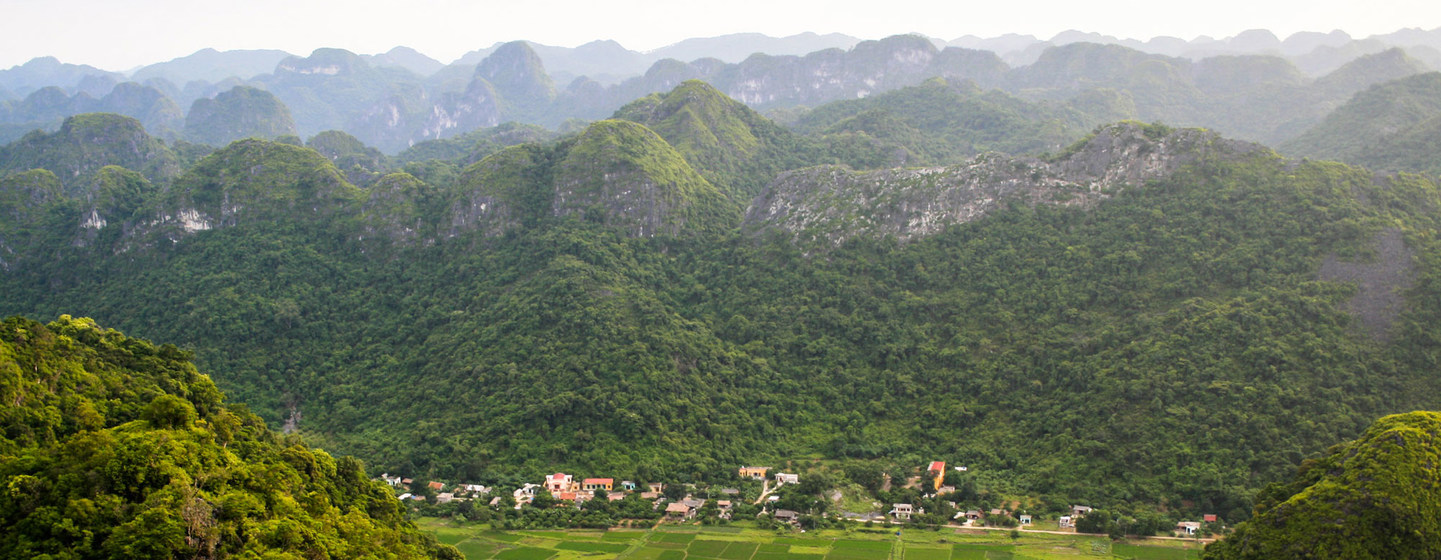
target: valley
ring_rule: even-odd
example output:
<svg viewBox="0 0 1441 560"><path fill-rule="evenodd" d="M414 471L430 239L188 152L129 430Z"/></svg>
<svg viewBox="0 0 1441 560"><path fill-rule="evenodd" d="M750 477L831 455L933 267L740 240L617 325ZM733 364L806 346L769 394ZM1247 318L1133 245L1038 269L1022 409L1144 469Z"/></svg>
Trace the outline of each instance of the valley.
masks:
<svg viewBox="0 0 1441 560"><path fill-rule="evenodd" d="M1059 40L990 51L907 34L866 41L811 35L757 42L779 50L738 56L725 40L688 42L666 53L712 52L685 62L599 44L567 50L521 41L498 43L447 66L407 48L369 56L327 47L302 58L282 51L214 51L123 75L42 59L0 74L0 291L0 457L1 555L53 558L306 555L506 560L955 560L982 558L1429 557L1441 542L1434 489L1441 388L1441 180L1436 156L1440 59L1420 31L1350 47L1339 35L1207 43ZM602 48L614 67L581 55Z"/></svg>

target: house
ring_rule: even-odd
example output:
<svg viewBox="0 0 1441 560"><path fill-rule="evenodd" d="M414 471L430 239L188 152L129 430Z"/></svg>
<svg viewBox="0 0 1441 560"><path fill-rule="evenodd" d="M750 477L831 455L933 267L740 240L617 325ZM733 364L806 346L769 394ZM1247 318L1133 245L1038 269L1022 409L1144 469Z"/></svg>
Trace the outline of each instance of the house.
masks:
<svg viewBox="0 0 1441 560"><path fill-rule="evenodd" d="M553 493L553 497L559 502L565 502L567 501L572 502L576 501L578 495L576 492L566 491Z"/></svg>
<svg viewBox="0 0 1441 560"><path fill-rule="evenodd" d="M640 495L642 499L649 500L653 500L657 499L661 497L661 493L651 491L653 492L642 492Z"/></svg>
<svg viewBox="0 0 1441 560"><path fill-rule="evenodd" d="M594 493L592 492L576 492L573 500L577 506L579 506L586 502L591 500L595 498Z"/></svg>
<svg viewBox="0 0 1441 560"><path fill-rule="evenodd" d="M688 520L694 517L695 513L695 509L682 502L672 502L665 507L665 514L667 518L675 519Z"/></svg>
<svg viewBox="0 0 1441 560"><path fill-rule="evenodd" d="M407 492L402 494L397 497L397 499L403 501L408 499L412 497L413 496L412 494Z"/></svg>
<svg viewBox="0 0 1441 560"><path fill-rule="evenodd" d="M742 478L749 478L757 480L763 480L767 477L768 467L761 467L747 466L739 468L739 476Z"/></svg>
<svg viewBox="0 0 1441 560"><path fill-rule="evenodd" d="M1032 524L1032 517L1029 515L1023 515L1025 514L1019 516L1019 525L1028 525Z"/></svg>
<svg viewBox="0 0 1441 560"><path fill-rule="evenodd" d="M798 484L798 474L776 473L775 478L778 485L785 484Z"/></svg>
<svg viewBox="0 0 1441 560"><path fill-rule="evenodd" d="M441 493L436 495L436 502L440 504L448 503L453 501L456 499L454 493Z"/></svg>
<svg viewBox="0 0 1441 560"><path fill-rule="evenodd" d="M401 480L401 484L408 486L413 483L413 479L411 478L402 478Z"/></svg>
<svg viewBox="0 0 1441 560"><path fill-rule="evenodd" d="M688 496L680 502L693 510L697 510L704 506L705 502L704 500L695 499Z"/></svg>
<svg viewBox="0 0 1441 560"><path fill-rule="evenodd" d="M773 519L779 522L782 522L794 525L798 522L798 516L797 512L791 510L779 509L773 515Z"/></svg>
<svg viewBox="0 0 1441 560"><path fill-rule="evenodd" d="M399 486L402 482L402 478L398 476L391 476L387 473L383 473L380 478L384 481L389 485L393 487Z"/></svg>
<svg viewBox="0 0 1441 560"><path fill-rule="evenodd" d="M1009 512L1001 509L992 509L989 511L989 515L994 516L999 516L1008 517L1010 516Z"/></svg>
<svg viewBox="0 0 1441 560"><path fill-rule="evenodd" d="M474 484L465 484L461 485L461 491L475 495L490 494L491 489L482 485Z"/></svg>
<svg viewBox="0 0 1441 560"><path fill-rule="evenodd" d="M1070 516L1061 516L1058 521L1059 528L1073 528L1074 526L1073 518Z"/></svg>
<svg viewBox="0 0 1441 560"><path fill-rule="evenodd" d="M939 491L943 483L945 472L945 462L941 461L934 461L928 466L927 470L928 476L932 476L934 480L933 489Z"/></svg>
<svg viewBox="0 0 1441 560"><path fill-rule="evenodd" d="M977 520L981 519L982 515L980 511L976 510L968 510L965 514L965 518L972 520Z"/></svg>
<svg viewBox="0 0 1441 560"><path fill-rule="evenodd" d="M1175 528L1176 533L1189 536L1197 534L1199 532L1202 522L1184 521L1182 522L1178 522Z"/></svg>
<svg viewBox="0 0 1441 560"><path fill-rule="evenodd" d="M768 502L772 503L780 501L780 497L777 495L772 494L767 497L767 502Z"/></svg>
<svg viewBox="0 0 1441 560"><path fill-rule="evenodd" d="M902 520L908 520L914 512L912 504L904 503L893 504L893 509L888 514L893 516L897 519Z"/></svg>
<svg viewBox="0 0 1441 560"><path fill-rule="evenodd" d="M956 490L954 486L942 486L937 489L937 494L947 494L955 492Z"/></svg>
<svg viewBox="0 0 1441 560"><path fill-rule="evenodd" d="M488 505L492 507L495 507L499 505L502 497L496 496L491 499Z"/></svg>
<svg viewBox="0 0 1441 560"><path fill-rule="evenodd" d="M626 491L632 491L636 490L637 486L635 482L629 480L625 480L621 482L622 488Z"/></svg>
<svg viewBox="0 0 1441 560"><path fill-rule="evenodd" d="M431 481L428 485L429 488L438 492L444 489L445 484L437 481Z"/></svg>
<svg viewBox="0 0 1441 560"><path fill-rule="evenodd" d="M1203 522L1210 523L1214 523L1218 521L1218 516L1215 514L1203 514Z"/></svg>
<svg viewBox="0 0 1441 560"><path fill-rule="evenodd" d="M717 502L718 516L719 518L728 520L731 519L733 503L729 500L718 500Z"/></svg>
<svg viewBox="0 0 1441 560"><path fill-rule="evenodd" d="M1082 517L1091 512L1093 508L1087 506L1077 505L1073 505L1071 508L1073 518L1074 517Z"/></svg>
<svg viewBox="0 0 1441 560"><path fill-rule="evenodd" d="M607 494L607 500L612 502L617 501L623 500L627 494L622 491L612 491Z"/></svg>
<svg viewBox="0 0 1441 560"><path fill-rule="evenodd" d="M527 483L513 492L513 496L517 502L525 501L529 501L535 494L540 485L529 483Z"/></svg>
<svg viewBox="0 0 1441 560"><path fill-rule="evenodd" d="M734 488L725 488L721 490L721 494L728 496L735 496L739 495L740 491Z"/></svg>
<svg viewBox="0 0 1441 560"><path fill-rule="evenodd" d="M609 478L585 478L582 483L582 489L588 491L600 490L611 491L613 486L613 479Z"/></svg>
<svg viewBox="0 0 1441 560"><path fill-rule="evenodd" d="M573 486L574 480L572 475L561 473L554 473L556 474L547 475L545 483L545 488L553 494L557 493L574 491Z"/></svg>
<svg viewBox="0 0 1441 560"><path fill-rule="evenodd" d="M658 494L662 493L664 490L665 484L657 482L653 482L648 484L649 491Z"/></svg>

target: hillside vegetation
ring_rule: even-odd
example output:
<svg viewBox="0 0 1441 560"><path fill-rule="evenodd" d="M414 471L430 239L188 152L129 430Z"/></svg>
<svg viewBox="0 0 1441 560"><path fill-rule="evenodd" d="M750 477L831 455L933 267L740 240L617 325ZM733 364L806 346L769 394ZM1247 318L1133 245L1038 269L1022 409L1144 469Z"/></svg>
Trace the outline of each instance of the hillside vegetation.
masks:
<svg viewBox="0 0 1441 560"><path fill-rule="evenodd" d="M330 557L459 558L459 552L417 532L387 488L369 480L359 460L336 457L272 433L256 415L225 403L222 393L189 362L189 354L171 345L156 345L99 327L92 321L63 316L48 325L14 317L0 323L0 476L8 490L0 496L0 555L10 558Z"/></svg>
<svg viewBox="0 0 1441 560"><path fill-rule="evenodd" d="M459 170L456 162L414 162L354 184L335 163L366 151L333 134L309 147L248 139L214 152L164 184L125 182L140 199L91 221L89 205L54 190L44 171L0 183L0 201L30 200L45 208L0 215L5 267L0 279L0 312L47 316L82 310L106 323L187 346L222 387L274 425L392 472L484 481L567 468L646 480L701 479L746 463L810 457L914 465L937 457L968 465L999 492L1246 518L1255 490L1287 476L1303 458L1357 434L1378 415L1440 406L1434 367L1441 345L1431 326L1441 320L1435 182L1412 175L1383 176L1342 164L1285 160L1269 150L1204 131L1128 123L1104 127L1043 159L987 154L943 168L861 174L835 167L793 169L837 159L748 112L692 82L555 141L507 147ZM951 196L979 202L961 213L918 203ZM1016 105L998 104L1019 123L1065 122L1064 112L1033 121ZM912 91L945 99L970 95L936 83ZM901 102L887 110L908 120L922 115ZM788 201L783 213L755 211L775 199ZM761 187L768 169L794 170Z"/></svg>
<svg viewBox="0 0 1441 560"><path fill-rule="evenodd" d="M1293 480L1268 486L1258 497L1255 518L1237 527L1235 534L1206 548L1207 559L1282 558L1429 558L1441 555L1441 544L1435 537L1441 530L1436 518L1441 506L1436 490L1441 481L1435 466L1441 458L1441 412L1414 412L1381 418L1356 440L1333 447L1324 456L1304 461Z"/></svg>

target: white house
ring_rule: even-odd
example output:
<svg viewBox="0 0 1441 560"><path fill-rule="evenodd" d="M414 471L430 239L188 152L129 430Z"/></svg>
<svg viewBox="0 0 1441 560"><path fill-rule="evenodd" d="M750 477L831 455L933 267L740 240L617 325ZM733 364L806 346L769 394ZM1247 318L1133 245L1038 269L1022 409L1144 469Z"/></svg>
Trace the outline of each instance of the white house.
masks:
<svg viewBox="0 0 1441 560"><path fill-rule="evenodd" d="M798 484L798 474L776 473L775 478L778 485L783 484Z"/></svg>

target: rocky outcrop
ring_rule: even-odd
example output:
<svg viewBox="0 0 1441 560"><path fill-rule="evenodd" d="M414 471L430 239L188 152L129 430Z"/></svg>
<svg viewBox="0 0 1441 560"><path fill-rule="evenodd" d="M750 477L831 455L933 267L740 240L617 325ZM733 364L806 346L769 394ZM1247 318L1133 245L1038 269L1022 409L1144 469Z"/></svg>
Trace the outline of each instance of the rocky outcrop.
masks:
<svg viewBox="0 0 1441 560"><path fill-rule="evenodd" d="M935 168L899 169L860 173L838 166L814 167L781 174L746 210L745 227L752 232L780 228L807 242L814 241L833 246L857 236L891 236L903 241L938 233L948 226L973 221L1011 203L1088 206L1111 195L1117 188L1143 185L1146 181L1163 178L1185 166L1212 157L1265 150L1258 145L1226 140L1213 133L1197 129L1171 130L1159 126L1125 123L1105 128L1055 161L987 154L961 165Z"/></svg>

